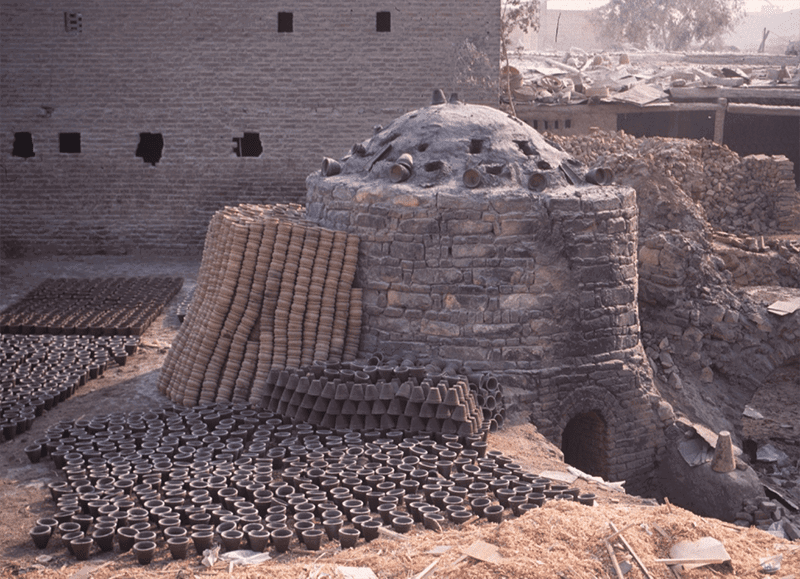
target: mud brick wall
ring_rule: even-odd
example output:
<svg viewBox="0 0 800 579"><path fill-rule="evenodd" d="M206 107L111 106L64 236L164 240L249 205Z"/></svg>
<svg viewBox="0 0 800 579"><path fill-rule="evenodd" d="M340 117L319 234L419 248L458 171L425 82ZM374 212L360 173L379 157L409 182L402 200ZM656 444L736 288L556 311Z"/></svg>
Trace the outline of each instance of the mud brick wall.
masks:
<svg viewBox="0 0 800 579"><path fill-rule="evenodd" d="M40 252L72 253L122 253L142 250L198 253L213 212L237 203L272 203L302 200L305 176L319 165L323 152L345 151L372 127L429 101L432 89L457 90L469 102L490 102L497 97L491 90L457 83L456 48L468 40L495 62L499 53L499 0L402 0L385 6L311 0L289 3L222 0L123 3L94 0L60 5L43 0L2 1L0 64L4 73L0 90L0 188L0 249L9 256ZM136 155L141 133L160 134L164 142L161 157L153 164ZM60 133L80 133L79 152L60 152ZM34 150L14 156L16 133L30 133ZM279 12L291 13L291 32L278 32ZM256 144L247 141L245 133L258 133ZM478 77L493 75L492 69L475 71Z"/></svg>
<svg viewBox="0 0 800 579"><path fill-rule="evenodd" d="M559 445L566 425L590 412L600 416L599 434L581 442L592 448L597 460L586 468L614 480L627 480L631 489L643 488L654 463L659 431L647 389L649 383L633 369L645 359L639 341L636 256L637 212L634 190L614 187L582 189L579 197L556 193L536 198L523 192L484 197L457 190L347 186L345 178L332 184L317 174L308 177L308 217L324 226L355 233L361 240L357 282L363 289L364 312L361 347L366 352L413 353L419 359L453 361L475 370L490 370L503 376L504 385L527 391L527 411L542 433Z"/></svg>

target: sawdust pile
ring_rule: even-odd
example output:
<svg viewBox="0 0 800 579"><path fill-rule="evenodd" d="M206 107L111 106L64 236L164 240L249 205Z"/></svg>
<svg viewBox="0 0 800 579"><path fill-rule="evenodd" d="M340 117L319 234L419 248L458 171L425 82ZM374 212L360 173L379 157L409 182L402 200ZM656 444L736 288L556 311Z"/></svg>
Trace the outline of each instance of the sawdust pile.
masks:
<svg viewBox="0 0 800 579"><path fill-rule="evenodd" d="M714 537L723 543L733 561L684 572L686 578L736 577L753 579L761 577L760 560L768 556L783 555L779 577L800 570L800 547L756 529L743 529L712 519L705 519L673 506L622 505L604 501L591 508L567 501L551 501L542 508L498 524L480 520L463 529L448 527L441 533L420 530L418 526L403 538L382 537L370 543L359 542L357 548L343 551L333 542L324 542L321 551L314 552L298 547L261 565L229 569L226 562L217 562L213 568L201 567L196 556L191 562L171 561L164 549L148 567L138 567L131 553L119 556L95 569L90 575L96 579L151 579L163 577L260 579L266 576L275 579L306 579L341 578L336 566L369 567L380 579L411 578L437 560L429 577L469 579L506 577L510 578L551 579L555 577L582 579L614 577L614 571L602 540L612 534L609 522L616 526L654 578L672 578L669 568L655 559L669 557L669 546L680 540L694 540L706 536ZM497 546L502 562L490 563L462 557L462 551L478 540ZM626 575L626 579L637 579L645 576L619 541L614 543L616 555L620 562L629 561L633 568ZM41 570L35 575L44 579L71 579L77 571L71 566L60 570ZM438 555L431 550L445 552Z"/></svg>

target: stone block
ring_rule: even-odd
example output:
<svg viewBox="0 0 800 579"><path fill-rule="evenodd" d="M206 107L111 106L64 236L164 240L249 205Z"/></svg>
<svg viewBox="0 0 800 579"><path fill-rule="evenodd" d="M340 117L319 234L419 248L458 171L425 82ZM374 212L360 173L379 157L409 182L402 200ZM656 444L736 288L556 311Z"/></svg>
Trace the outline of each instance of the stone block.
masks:
<svg viewBox="0 0 800 579"><path fill-rule="evenodd" d="M431 307L432 299L430 295L392 290L387 291L387 304L391 307L400 307L427 310Z"/></svg>
<svg viewBox="0 0 800 579"><path fill-rule="evenodd" d="M421 261L425 259L425 246L421 243L414 243L393 241L390 246L390 255L395 258L416 261Z"/></svg>

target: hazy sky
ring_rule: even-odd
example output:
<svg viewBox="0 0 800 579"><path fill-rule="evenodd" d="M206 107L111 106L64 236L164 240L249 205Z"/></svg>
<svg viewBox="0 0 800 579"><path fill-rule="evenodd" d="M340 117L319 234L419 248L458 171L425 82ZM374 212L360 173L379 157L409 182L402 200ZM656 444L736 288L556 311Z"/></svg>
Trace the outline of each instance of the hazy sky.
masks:
<svg viewBox="0 0 800 579"><path fill-rule="evenodd" d="M549 9L579 10L583 10L597 7L605 4L608 0L547 0L547 5ZM784 11L787 11L800 8L800 0L771 0L767 3L766 0L745 0L745 7L748 12L760 12L763 6L769 6L770 3Z"/></svg>

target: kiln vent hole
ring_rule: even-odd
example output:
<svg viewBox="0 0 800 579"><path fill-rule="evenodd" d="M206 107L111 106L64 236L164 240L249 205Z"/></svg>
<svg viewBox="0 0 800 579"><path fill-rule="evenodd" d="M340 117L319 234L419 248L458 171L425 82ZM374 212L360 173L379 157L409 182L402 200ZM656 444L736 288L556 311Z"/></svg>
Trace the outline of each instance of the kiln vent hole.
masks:
<svg viewBox="0 0 800 579"><path fill-rule="evenodd" d="M245 132L243 137L237 137L233 138L234 146L233 150L237 157L258 157L262 154L263 149L259 133L255 133Z"/></svg>
<svg viewBox="0 0 800 579"><path fill-rule="evenodd" d="M469 150L469 154L479 154L483 151L484 140L482 139L471 139Z"/></svg>
<svg viewBox="0 0 800 579"><path fill-rule="evenodd" d="M433 161L425 164L424 167L425 171L430 172L441 170L443 166L443 162L441 161Z"/></svg>
<svg viewBox="0 0 800 579"><path fill-rule="evenodd" d="M416 146L418 152L423 152L428 148L429 144L427 143L422 143Z"/></svg>
<svg viewBox="0 0 800 579"><path fill-rule="evenodd" d="M162 134L158 133L140 133L140 140L137 147L135 156L142 158L145 163L149 163L154 166L161 159L164 143Z"/></svg>
<svg viewBox="0 0 800 579"><path fill-rule="evenodd" d="M562 448L565 462L577 468L586 473L608 479L607 432L607 425L598 411L591 411L574 416L567 424L562 434Z"/></svg>
<svg viewBox="0 0 800 579"><path fill-rule="evenodd" d="M538 152L531 142L526 140L516 140L515 143L523 153L527 156L532 156L537 154Z"/></svg>
<svg viewBox="0 0 800 579"><path fill-rule="evenodd" d="M12 156L27 158L34 157L35 155L31 132L16 132L14 135L14 139L12 151Z"/></svg>

